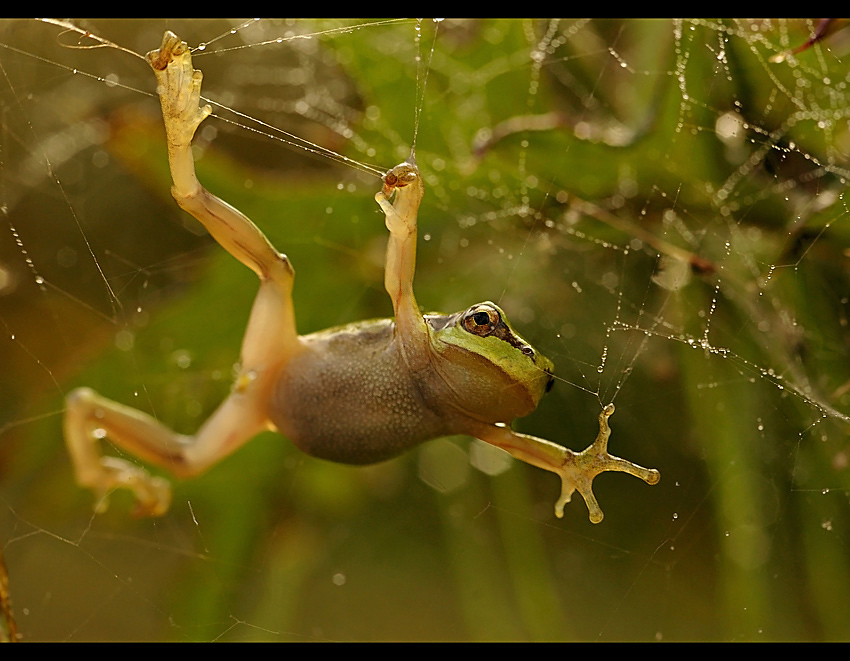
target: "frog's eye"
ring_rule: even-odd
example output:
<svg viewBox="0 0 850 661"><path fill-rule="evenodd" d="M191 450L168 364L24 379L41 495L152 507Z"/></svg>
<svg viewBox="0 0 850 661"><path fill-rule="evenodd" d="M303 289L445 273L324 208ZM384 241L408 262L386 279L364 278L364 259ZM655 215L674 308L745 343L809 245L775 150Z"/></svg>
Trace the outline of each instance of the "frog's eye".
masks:
<svg viewBox="0 0 850 661"><path fill-rule="evenodd" d="M384 182L390 189L396 186L398 182L398 178L393 172L388 172L384 178Z"/></svg>
<svg viewBox="0 0 850 661"><path fill-rule="evenodd" d="M501 316L495 309L488 307L480 307L474 310L470 310L464 317L462 323L463 327L468 331L480 337L486 337L493 333L501 323Z"/></svg>

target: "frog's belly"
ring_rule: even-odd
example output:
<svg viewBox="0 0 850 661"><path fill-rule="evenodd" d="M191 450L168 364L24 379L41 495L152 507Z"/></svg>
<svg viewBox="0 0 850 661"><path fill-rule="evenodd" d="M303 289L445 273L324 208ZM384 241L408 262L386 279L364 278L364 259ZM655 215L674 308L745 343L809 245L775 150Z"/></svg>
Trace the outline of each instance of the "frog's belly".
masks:
<svg viewBox="0 0 850 661"><path fill-rule="evenodd" d="M277 383L269 417L301 450L313 456L342 463L367 464L391 458L424 441L447 433L440 418L429 410L419 389L414 383L393 339L392 320L377 320L325 331L304 338L308 350L292 359Z"/></svg>

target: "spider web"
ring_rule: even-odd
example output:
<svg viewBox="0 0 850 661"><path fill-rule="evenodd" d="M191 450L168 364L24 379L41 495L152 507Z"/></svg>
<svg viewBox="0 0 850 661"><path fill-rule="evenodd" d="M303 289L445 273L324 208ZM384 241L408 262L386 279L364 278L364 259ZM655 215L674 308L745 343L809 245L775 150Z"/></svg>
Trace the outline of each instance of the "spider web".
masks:
<svg viewBox="0 0 850 661"><path fill-rule="evenodd" d="M849 143L848 38L842 22L828 23L824 39L795 54L820 25L810 21L201 21L73 21L127 53L55 24L33 21L0 22L0 535L17 627L25 640L813 640L850 638L850 590L847 427L850 399L847 329L849 229L845 196ZM505 309L513 324L556 365L557 387L515 428L580 450L592 440L600 407L613 401L611 452L662 472L657 487L614 473L596 481L605 522L592 527L580 501L553 518L558 479L461 438L435 440L399 459L366 469L311 460L273 434L262 435L199 479L175 484L174 506L161 520L133 520L126 495L115 494L107 514L91 515L91 495L75 487L60 428L64 394L80 384L153 414L180 432L192 433L226 395L257 281L173 204L153 75L137 55L157 47L166 28L192 44L214 114L195 137L199 176L207 187L251 216L297 268L295 303L301 333L392 312L382 285L386 233L373 197L380 172L407 157L415 134L417 162L426 178L415 289L426 308L451 312L489 298Z"/></svg>

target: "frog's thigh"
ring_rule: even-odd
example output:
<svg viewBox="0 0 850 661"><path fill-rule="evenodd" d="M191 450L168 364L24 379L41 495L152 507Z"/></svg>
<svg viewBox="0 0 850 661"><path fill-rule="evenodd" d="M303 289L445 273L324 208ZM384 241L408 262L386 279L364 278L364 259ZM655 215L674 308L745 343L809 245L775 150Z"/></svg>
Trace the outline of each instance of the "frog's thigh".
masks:
<svg viewBox="0 0 850 661"><path fill-rule="evenodd" d="M294 355L305 349L296 332L293 306L291 297L294 272L285 256L270 268L269 277L262 280L252 308L241 349L240 372L235 381L231 394L202 426L183 453L184 467L188 474L197 474L230 454L261 431L273 428L268 418L268 406L281 371Z"/></svg>
<svg viewBox="0 0 850 661"><path fill-rule="evenodd" d="M250 385L243 385L243 380L251 378L243 374L238 379L231 394L202 426L194 437L190 439L183 451L183 461L180 474L184 476L191 476L201 473L236 450L260 432L269 429L269 423L265 414L265 398L260 401Z"/></svg>

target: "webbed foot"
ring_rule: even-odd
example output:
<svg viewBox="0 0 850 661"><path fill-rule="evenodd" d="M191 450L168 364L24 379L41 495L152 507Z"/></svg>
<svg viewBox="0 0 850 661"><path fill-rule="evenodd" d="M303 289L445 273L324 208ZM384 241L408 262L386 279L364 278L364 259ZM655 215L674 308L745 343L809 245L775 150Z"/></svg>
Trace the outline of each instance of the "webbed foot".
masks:
<svg viewBox="0 0 850 661"><path fill-rule="evenodd" d="M109 401L88 388L77 388L67 396L64 426L66 443L74 463L76 481L82 487L92 490L96 498L95 511L99 514L107 509L109 496L117 488L129 489L135 497L137 505L134 513L139 516L161 516L168 510L171 500L171 487L167 480L149 474L147 470L120 458L98 456L96 443L107 435L107 428L117 433L115 439L133 437L146 416L134 410Z"/></svg>
<svg viewBox="0 0 850 661"><path fill-rule="evenodd" d="M607 419L614 413L615 408L613 404L608 404L599 415L599 431L595 441L582 452L576 453L568 450L562 467L556 471L560 475L562 482L561 495L555 506L556 517L562 518L564 505L570 501L574 492L578 491L585 501L589 511L589 517L592 523L600 523L604 516L592 491L592 481L598 474L608 471L624 472L639 478L651 485L657 484L661 478L658 470L645 468L623 459L610 455L607 450L607 445L611 432Z"/></svg>
<svg viewBox="0 0 850 661"><path fill-rule="evenodd" d="M136 506L132 515L139 517L152 517L161 516L168 511L171 501L171 486L164 478L149 475L147 471L124 460L112 457L101 457L99 463L100 471L81 482L81 486L89 487L96 495L95 513L103 513L108 507L110 494L116 489L121 488L131 490L136 500Z"/></svg>

